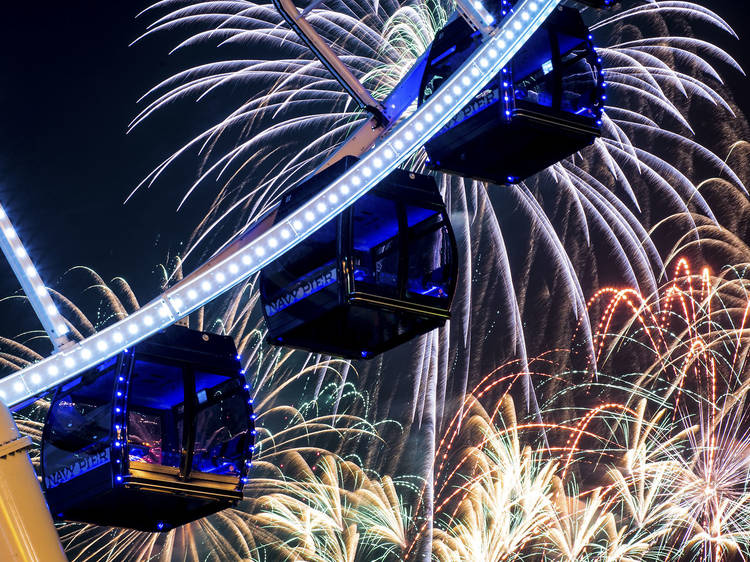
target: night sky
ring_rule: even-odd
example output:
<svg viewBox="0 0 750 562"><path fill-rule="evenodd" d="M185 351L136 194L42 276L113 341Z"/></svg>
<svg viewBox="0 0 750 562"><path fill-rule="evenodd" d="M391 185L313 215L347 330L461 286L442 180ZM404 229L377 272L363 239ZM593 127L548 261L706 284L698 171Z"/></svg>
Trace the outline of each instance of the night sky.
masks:
<svg viewBox="0 0 750 562"><path fill-rule="evenodd" d="M167 54L174 38L150 40L132 47L128 46L145 28L151 17L134 18L150 2L146 1L116 3L74 0L63 7L53 2L19 3L4 7L0 59L4 75L0 95L3 110L0 140L0 197L45 280L52 285L72 265L89 265L108 279L121 274L131 281L145 301L157 291L155 268L184 241L198 220L195 213L206 204L198 197L186 212L175 213L186 183L194 176L171 177L123 204L127 196L146 174L201 126L171 111L126 136L127 125L139 110L138 97L186 62ZM5 263L0 288L3 296L16 288Z"/></svg>
<svg viewBox="0 0 750 562"><path fill-rule="evenodd" d="M107 279L123 274L134 286L143 303L157 293L155 268L186 239L211 194L199 195L180 214L174 211L195 170L179 170L123 205L126 196L151 169L205 124L171 109L126 137L126 126L139 110L137 99L160 80L196 61L167 54L176 38L163 37L128 46L154 18L150 15L135 17L150 1L114 2L72 0L63 4L46 1L4 4L0 54L2 120L0 124L0 200L6 208L46 281L53 285L71 265L89 265ZM706 3L741 31L745 15L737 0L714 0ZM723 38L717 42L750 68L750 44ZM719 68L741 101L750 99L747 80L724 68ZM17 289L8 267L0 264L0 294L6 295Z"/></svg>

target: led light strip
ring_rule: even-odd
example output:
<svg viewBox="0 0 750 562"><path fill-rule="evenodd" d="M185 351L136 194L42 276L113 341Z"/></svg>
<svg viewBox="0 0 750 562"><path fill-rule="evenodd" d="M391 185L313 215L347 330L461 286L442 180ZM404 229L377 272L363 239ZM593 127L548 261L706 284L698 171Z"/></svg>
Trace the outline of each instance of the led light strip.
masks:
<svg viewBox="0 0 750 562"><path fill-rule="evenodd" d="M64 319L60 314L30 257L26 251L9 218L2 206L0 206L0 247L21 285L23 290L56 349L68 341L65 335L70 331Z"/></svg>
<svg viewBox="0 0 750 562"><path fill-rule="evenodd" d="M420 147L472 99L502 69L562 0L524 0L502 21L502 26L484 38L479 48L413 115L372 148L353 166L284 220L265 231L229 256L207 264L153 301L126 318L65 350L0 380L0 399L12 407L23 403L44 391L59 384L171 324L233 287L302 241L354 202L385 177L401 162Z"/></svg>

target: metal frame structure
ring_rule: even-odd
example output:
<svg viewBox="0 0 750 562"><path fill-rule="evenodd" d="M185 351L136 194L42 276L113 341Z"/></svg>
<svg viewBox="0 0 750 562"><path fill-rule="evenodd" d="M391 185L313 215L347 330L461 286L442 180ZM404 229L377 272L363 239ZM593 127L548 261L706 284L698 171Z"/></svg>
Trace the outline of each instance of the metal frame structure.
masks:
<svg viewBox="0 0 750 562"><path fill-rule="evenodd" d="M273 225L273 211L257 223L241 238L178 283L131 315L87 338L0 380L0 400L11 407L19 407L35 397L184 317L230 289L303 240L359 198L420 147L472 99L511 58L557 6L562 0L521 0L497 27L488 26L480 46L425 104L397 125L391 125L382 136L371 130L360 140L361 160L278 224ZM398 91L393 94L402 110L388 116L392 124L416 97L416 93ZM342 149L353 149L347 141ZM373 139L370 147L366 139Z"/></svg>

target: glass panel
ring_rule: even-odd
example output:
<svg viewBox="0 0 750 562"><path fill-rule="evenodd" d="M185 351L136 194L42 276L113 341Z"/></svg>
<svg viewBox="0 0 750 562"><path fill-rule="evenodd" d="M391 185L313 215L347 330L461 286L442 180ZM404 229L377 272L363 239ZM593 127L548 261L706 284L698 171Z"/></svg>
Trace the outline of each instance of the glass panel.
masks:
<svg viewBox="0 0 750 562"><path fill-rule="evenodd" d="M551 49L547 30L542 28L536 32L513 59L511 65L514 84L514 96L516 100L527 102L552 108L554 101L555 74Z"/></svg>
<svg viewBox="0 0 750 562"><path fill-rule="evenodd" d="M587 45L579 43L576 48L562 54L562 90L561 109L567 112L588 117L595 117L594 106L596 101L598 81L597 70L587 59L588 54Z"/></svg>
<svg viewBox="0 0 750 562"><path fill-rule="evenodd" d="M353 263L355 290L371 292L393 296L398 296L398 217L395 202L376 195L366 196L355 204L353 215Z"/></svg>
<svg viewBox="0 0 750 562"><path fill-rule="evenodd" d="M53 488L93 469L109 462L109 447L112 425L112 402L116 362L116 357L97 368L98 376L91 376L90 372L66 386L66 390L56 400L52 407L44 450L45 483L48 488Z"/></svg>
<svg viewBox="0 0 750 562"><path fill-rule="evenodd" d="M407 219L407 226L412 227L421 223L422 223L428 219L439 216L439 212L433 208L426 208L410 205L406 205L405 208Z"/></svg>
<svg viewBox="0 0 750 562"><path fill-rule="evenodd" d="M440 214L436 213L409 229L409 258L407 296L431 297L437 299L448 299L451 283L452 263L453 257L448 229L442 222Z"/></svg>
<svg viewBox="0 0 750 562"><path fill-rule="evenodd" d="M337 220L330 221L306 240L265 268L262 289L266 313L271 316L309 296L322 290L336 282L336 248Z"/></svg>
<svg viewBox="0 0 750 562"><path fill-rule="evenodd" d="M598 77L596 69L587 59L589 55L588 43L582 38L555 31L555 38L559 51L559 62L555 62L550 46L548 32L544 29L533 36L531 41L524 47L523 52L513 59L514 96L516 100L535 104L589 117L595 117L594 107ZM559 99L555 97L557 87Z"/></svg>
<svg viewBox="0 0 750 562"><path fill-rule="evenodd" d="M523 101L546 107L553 107L554 101L553 95L554 89L554 74L551 60L546 60L541 67L521 80L516 80L514 93L516 100Z"/></svg>
<svg viewBox="0 0 750 562"><path fill-rule="evenodd" d="M177 366L137 358L129 390L128 431L128 450L130 460L173 467L180 467L182 435L182 422L184 403L183 369Z"/></svg>
<svg viewBox="0 0 750 562"><path fill-rule="evenodd" d="M246 457L247 440L249 428L249 412L241 381L207 373L196 372L197 405L195 443L192 470L206 473L239 476L242 465Z"/></svg>

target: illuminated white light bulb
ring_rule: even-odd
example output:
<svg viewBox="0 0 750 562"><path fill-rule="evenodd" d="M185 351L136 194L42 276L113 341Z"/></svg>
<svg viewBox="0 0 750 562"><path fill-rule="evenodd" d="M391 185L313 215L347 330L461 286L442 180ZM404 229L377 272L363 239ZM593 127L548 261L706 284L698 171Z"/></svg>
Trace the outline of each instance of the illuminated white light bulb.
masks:
<svg viewBox="0 0 750 562"><path fill-rule="evenodd" d="M326 206L323 202L318 202L316 206L316 209L321 213L325 212L327 207Z"/></svg>
<svg viewBox="0 0 750 562"><path fill-rule="evenodd" d="M50 365L47 370L47 374L50 376L56 376L59 372L59 368L55 365Z"/></svg>
<svg viewBox="0 0 750 562"><path fill-rule="evenodd" d="M295 219L292 223L293 228L298 231L302 229L302 223L299 219Z"/></svg>
<svg viewBox="0 0 750 562"><path fill-rule="evenodd" d="M207 281L203 281L201 284L201 289L204 291L210 291L211 287L211 284Z"/></svg>
<svg viewBox="0 0 750 562"><path fill-rule="evenodd" d="M475 1L474 4L475 9L478 11L482 10L483 8L483 6L481 2L479 1Z"/></svg>
<svg viewBox="0 0 750 562"><path fill-rule="evenodd" d="M305 214L305 218L308 222L312 222L314 220L315 216L311 211L307 211Z"/></svg>
<svg viewBox="0 0 750 562"><path fill-rule="evenodd" d="M536 11L538 8L537 4L535 2L531 2L529 5L530 12L531 11Z"/></svg>
<svg viewBox="0 0 750 562"><path fill-rule="evenodd" d="M475 67L472 67L471 70L471 74L476 77L477 76L479 76L480 72L479 68Z"/></svg>
<svg viewBox="0 0 750 562"><path fill-rule="evenodd" d="M338 196L336 195L337 194L331 193L328 198L330 203L333 204L337 203L338 201Z"/></svg>
<svg viewBox="0 0 750 562"><path fill-rule="evenodd" d="M91 355L91 351L87 348L83 348L81 351L81 357L85 360L86 360L90 359Z"/></svg>
<svg viewBox="0 0 750 562"><path fill-rule="evenodd" d="M402 150L404 146L404 143L400 140L396 140L394 143L394 147L398 150Z"/></svg>
<svg viewBox="0 0 750 562"><path fill-rule="evenodd" d="M152 325L154 321L152 317L153 316L148 315L144 317L143 322L146 326L150 326Z"/></svg>
<svg viewBox="0 0 750 562"><path fill-rule="evenodd" d="M508 40L512 40L514 36L514 35L513 31L509 30L505 33L505 35Z"/></svg>
<svg viewBox="0 0 750 562"><path fill-rule="evenodd" d="M8 227L3 230L3 231L6 237L10 239L11 238L15 237L15 232L13 228L12 227Z"/></svg>
<svg viewBox="0 0 750 562"><path fill-rule="evenodd" d="M415 124L415 128L418 132L422 132L424 129L424 125L421 123L423 122L418 122Z"/></svg>
<svg viewBox="0 0 750 562"><path fill-rule="evenodd" d="M67 326L65 324L61 324L56 327L56 331L60 334L65 334L69 331Z"/></svg>
<svg viewBox="0 0 750 562"><path fill-rule="evenodd" d="M489 61L485 58L481 58L483 59L480 59L479 63L481 67L485 68L489 65Z"/></svg>
<svg viewBox="0 0 750 562"><path fill-rule="evenodd" d="M215 276L215 278L218 283L222 283L224 282L226 278L224 274L221 272L217 272Z"/></svg>
<svg viewBox="0 0 750 562"><path fill-rule="evenodd" d="M526 11L522 12L521 17L524 21L528 21L530 19L530 15Z"/></svg>
<svg viewBox="0 0 750 562"><path fill-rule="evenodd" d="M23 391L24 387L23 383L20 381L16 381L18 382L15 382L13 387L16 392L20 392Z"/></svg>
<svg viewBox="0 0 750 562"><path fill-rule="evenodd" d="M469 86L471 83L471 81L469 77L468 76L464 76L462 79L462 83L466 86Z"/></svg>
<svg viewBox="0 0 750 562"><path fill-rule="evenodd" d="M370 177L372 173L371 169L369 167L365 167L362 171L363 175L366 177Z"/></svg>
<svg viewBox="0 0 750 562"><path fill-rule="evenodd" d="M31 382L34 384L39 384L41 381L41 376L37 373L33 373L31 376Z"/></svg>
<svg viewBox="0 0 750 562"><path fill-rule="evenodd" d="M106 350L108 346L107 345L105 341L101 340L97 342L97 349L102 352Z"/></svg>
<svg viewBox="0 0 750 562"><path fill-rule="evenodd" d="M24 257L26 254L26 253L23 247L19 246L15 248L15 254L20 258Z"/></svg>
<svg viewBox="0 0 750 562"><path fill-rule="evenodd" d="M291 234L289 230L285 228L285 229L282 230L280 234L283 239L289 239L289 238ZM230 272L232 267L236 268L233 263L231 266L230 264Z"/></svg>
<svg viewBox="0 0 750 562"><path fill-rule="evenodd" d="M252 259L250 255L248 254L244 254L241 259L243 264L245 265L249 265L252 263Z"/></svg>
<svg viewBox="0 0 750 562"><path fill-rule="evenodd" d="M350 191L348 186L346 185L342 185L340 189L340 192L344 195L348 194L349 192Z"/></svg>
<svg viewBox="0 0 750 562"><path fill-rule="evenodd" d="M64 365L68 368L72 368L75 364L75 360L71 357L66 357L64 360Z"/></svg>
<svg viewBox="0 0 750 562"><path fill-rule="evenodd" d="M58 313L57 308L53 305L49 305L51 306L46 307L46 310L47 314L51 315L55 315Z"/></svg>
<svg viewBox="0 0 750 562"><path fill-rule="evenodd" d="M0 398L5 399L6 397L6 393L4 391L0 391Z"/></svg>
<svg viewBox="0 0 750 562"><path fill-rule="evenodd" d="M518 21L515 21L513 25L514 29L518 31L519 30L522 28L522 24Z"/></svg>
<svg viewBox="0 0 750 562"><path fill-rule="evenodd" d="M388 148L387 147L384 151L384 156L389 159L393 157L393 151Z"/></svg>
<svg viewBox="0 0 750 562"><path fill-rule="evenodd" d="M381 159L376 157L373 160L373 165L379 168L380 167L381 167L383 163Z"/></svg>
<svg viewBox="0 0 750 562"><path fill-rule="evenodd" d="M159 308L158 313L159 317L164 318L165 318L169 315L169 311L168 307L164 306L163 306Z"/></svg>
<svg viewBox="0 0 750 562"><path fill-rule="evenodd" d="M411 141L414 139L414 135L411 131L407 131L404 135L407 141Z"/></svg>
<svg viewBox="0 0 750 562"><path fill-rule="evenodd" d="M490 56L492 58L496 58L498 55L498 51L494 48L490 48L488 51L488 56Z"/></svg>
<svg viewBox="0 0 750 562"><path fill-rule="evenodd" d="M351 183L356 186L360 185L361 184L361 180L358 176L354 176L351 180Z"/></svg>
<svg viewBox="0 0 750 562"><path fill-rule="evenodd" d="M258 257L262 257L265 253L265 251L263 247L259 246L255 249L255 252Z"/></svg>
<svg viewBox="0 0 750 562"><path fill-rule="evenodd" d="M231 263L228 267L228 271L232 274L234 275L238 273L239 269L238 265L235 263ZM288 237L288 231L283 231L286 233L286 237ZM283 237L284 233L282 233Z"/></svg>
<svg viewBox="0 0 750 562"><path fill-rule="evenodd" d="M425 121L426 121L429 123L433 121L434 119L433 114L428 112L424 116Z"/></svg>
<svg viewBox="0 0 750 562"><path fill-rule="evenodd" d="M187 297L191 300L195 300L198 296L198 292L193 289L189 289L187 293Z"/></svg>
<svg viewBox="0 0 750 562"><path fill-rule="evenodd" d="M458 96L459 95L462 93L462 89L458 85L454 85L452 89L453 93Z"/></svg>
<svg viewBox="0 0 750 562"><path fill-rule="evenodd" d="M27 276L32 277L36 276L36 271L34 267L30 265L25 268L25 272Z"/></svg>
<svg viewBox="0 0 750 562"><path fill-rule="evenodd" d="M433 108L436 113L442 113L444 108L443 107L442 105L438 103Z"/></svg>
<svg viewBox="0 0 750 562"><path fill-rule="evenodd" d="M135 323L131 323L128 327L128 329L129 333L134 334L135 334L138 332L138 328Z"/></svg>
<svg viewBox="0 0 750 562"><path fill-rule="evenodd" d="M122 333L120 332L115 332L112 337L113 341L117 344L121 343L123 340L124 339Z"/></svg>

